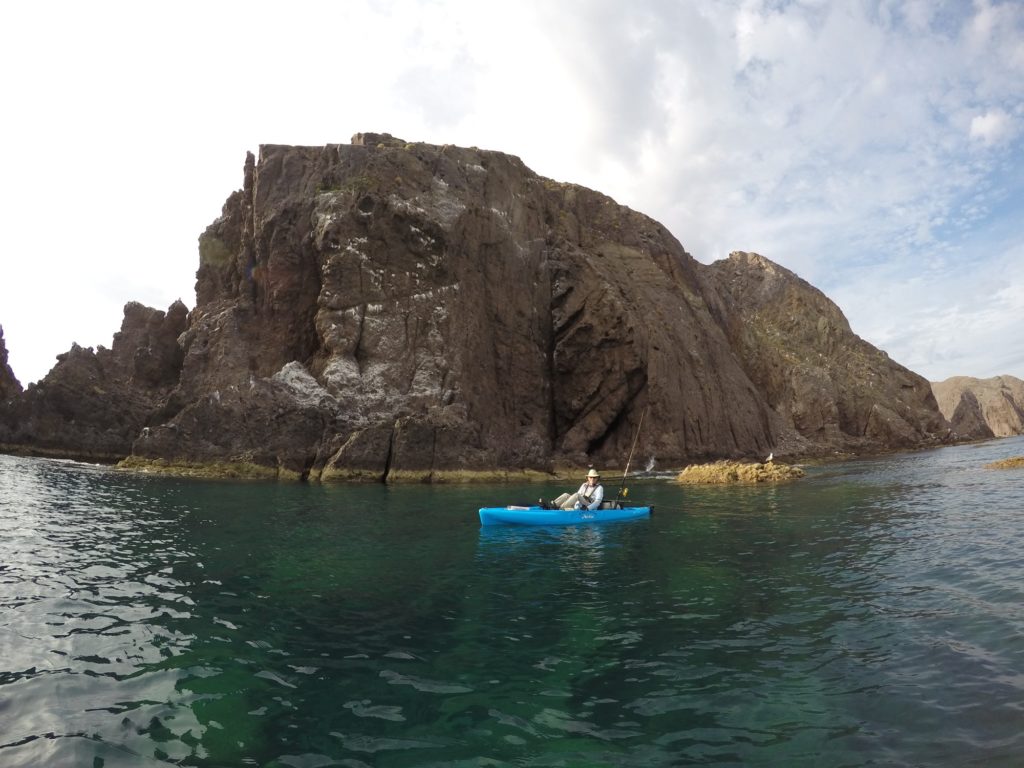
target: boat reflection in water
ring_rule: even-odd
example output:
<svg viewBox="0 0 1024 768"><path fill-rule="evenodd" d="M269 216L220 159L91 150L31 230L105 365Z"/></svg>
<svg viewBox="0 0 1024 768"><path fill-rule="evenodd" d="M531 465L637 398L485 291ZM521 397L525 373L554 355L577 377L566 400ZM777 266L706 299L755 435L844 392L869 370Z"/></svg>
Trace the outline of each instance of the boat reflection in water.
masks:
<svg viewBox="0 0 1024 768"><path fill-rule="evenodd" d="M581 525L547 526L489 525L480 527L478 557L489 562L492 567L500 561L519 571L520 576L543 563L545 571L551 564L557 564L556 571L586 580L597 578L605 565L607 551L618 546L615 537L609 535L609 526Z"/></svg>

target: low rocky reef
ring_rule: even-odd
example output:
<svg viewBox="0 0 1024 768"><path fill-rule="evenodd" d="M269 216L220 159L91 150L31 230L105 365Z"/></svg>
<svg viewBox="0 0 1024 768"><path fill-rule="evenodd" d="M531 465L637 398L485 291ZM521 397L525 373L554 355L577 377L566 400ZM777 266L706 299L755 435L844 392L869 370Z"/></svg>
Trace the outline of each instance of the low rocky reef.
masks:
<svg viewBox="0 0 1024 768"><path fill-rule="evenodd" d="M1014 457L990 463L984 466L990 469L1024 469L1024 456Z"/></svg>
<svg viewBox="0 0 1024 768"><path fill-rule="evenodd" d="M268 480L355 483L421 483L444 484L548 482L582 476L585 470L564 474L556 471L551 473L523 469L407 471L396 470L383 479L379 472L345 468L325 468L305 473L284 467L271 467L251 461L216 461L198 462L129 456L115 463L118 469L136 473L210 479Z"/></svg>
<svg viewBox="0 0 1024 768"><path fill-rule="evenodd" d="M800 467L777 462L754 463L723 460L711 463L687 466L676 477L676 483L691 485L718 484L744 484L773 483L790 481L805 477L805 472Z"/></svg>

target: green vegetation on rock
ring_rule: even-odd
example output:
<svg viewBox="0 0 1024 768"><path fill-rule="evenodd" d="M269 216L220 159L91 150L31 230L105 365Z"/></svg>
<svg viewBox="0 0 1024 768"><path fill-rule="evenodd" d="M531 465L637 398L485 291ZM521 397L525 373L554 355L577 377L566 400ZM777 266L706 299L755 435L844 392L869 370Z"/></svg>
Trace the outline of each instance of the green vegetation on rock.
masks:
<svg viewBox="0 0 1024 768"><path fill-rule="evenodd" d="M228 263L231 257L231 251L225 243L219 238L215 236L207 234L203 234L199 239L199 248L200 264L208 266L221 267Z"/></svg>
<svg viewBox="0 0 1024 768"><path fill-rule="evenodd" d="M187 477L239 479L276 479L297 481L301 479L300 473L295 471L265 466L247 462L178 462L161 459L148 459L135 456L130 456L118 462L117 468L140 472Z"/></svg>

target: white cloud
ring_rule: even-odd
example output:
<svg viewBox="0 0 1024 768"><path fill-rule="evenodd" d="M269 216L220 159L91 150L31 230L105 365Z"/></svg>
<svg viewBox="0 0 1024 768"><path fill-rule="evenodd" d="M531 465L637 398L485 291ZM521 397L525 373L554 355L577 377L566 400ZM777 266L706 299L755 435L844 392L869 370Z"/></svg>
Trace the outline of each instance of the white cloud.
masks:
<svg viewBox="0 0 1024 768"><path fill-rule="evenodd" d="M1010 117L999 108L976 116L970 121L970 138L979 140L988 145L995 144L1005 140L1011 136L1013 127Z"/></svg>

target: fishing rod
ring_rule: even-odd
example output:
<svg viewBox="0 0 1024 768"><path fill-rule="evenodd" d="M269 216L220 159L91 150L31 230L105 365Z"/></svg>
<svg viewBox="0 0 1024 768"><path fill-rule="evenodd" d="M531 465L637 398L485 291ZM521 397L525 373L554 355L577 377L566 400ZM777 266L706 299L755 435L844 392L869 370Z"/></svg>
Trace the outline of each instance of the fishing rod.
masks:
<svg viewBox="0 0 1024 768"><path fill-rule="evenodd" d="M631 460L634 453L647 409L646 406L641 417L627 461L619 491L616 497L616 504L622 498L629 494L625 486Z"/></svg>

